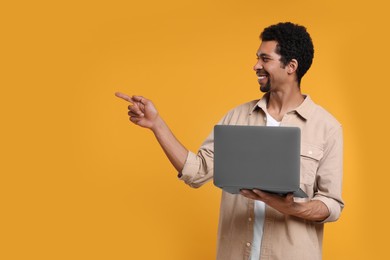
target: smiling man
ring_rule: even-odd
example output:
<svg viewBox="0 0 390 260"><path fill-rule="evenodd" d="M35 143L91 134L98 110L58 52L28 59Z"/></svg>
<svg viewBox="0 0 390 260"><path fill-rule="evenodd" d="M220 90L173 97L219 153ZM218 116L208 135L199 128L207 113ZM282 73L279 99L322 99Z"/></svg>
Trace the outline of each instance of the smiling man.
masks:
<svg viewBox="0 0 390 260"><path fill-rule="evenodd" d="M322 244L324 223L338 220L344 205L341 195L343 148L342 129L340 123L321 107L315 104L309 96L301 93L300 81L312 64L314 50L311 38L305 27L291 23L280 23L266 28L260 36L262 42L257 52L257 61L254 67L260 86L260 90L265 93L262 98L241 105L228 112L219 123L229 125L294 126L301 128L301 178L300 188L308 195L307 199L294 198L292 194L283 197L258 190L242 190L239 196L222 192L218 238L217 259L223 260L250 259L316 260L322 258ZM196 154L187 150L175 137L167 125L159 115L152 102L141 96L129 96L116 92L117 96L131 102L128 114L133 123L152 130L167 156L179 173L178 177L191 187L199 187L213 178L213 166L214 144L212 132Z"/></svg>

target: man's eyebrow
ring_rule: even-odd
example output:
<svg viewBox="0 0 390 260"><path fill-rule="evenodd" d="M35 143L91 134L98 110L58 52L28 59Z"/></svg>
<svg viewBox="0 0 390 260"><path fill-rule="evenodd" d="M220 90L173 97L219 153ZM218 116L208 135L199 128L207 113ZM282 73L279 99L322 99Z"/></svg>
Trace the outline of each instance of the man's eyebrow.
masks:
<svg viewBox="0 0 390 260"><path fill-rule="evenodd" d="M259 57L265 57L270 58L271 56L267 54L263 53L259 54L260 53L256 53L256 56Z"/></svg>

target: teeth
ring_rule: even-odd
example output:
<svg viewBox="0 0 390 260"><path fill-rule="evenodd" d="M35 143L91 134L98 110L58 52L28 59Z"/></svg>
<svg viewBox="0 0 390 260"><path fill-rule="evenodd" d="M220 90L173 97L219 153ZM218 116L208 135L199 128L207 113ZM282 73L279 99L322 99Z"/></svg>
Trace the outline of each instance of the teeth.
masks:
<svg viewBox="0 0 390 260"><path fill-rule="evenodd" d="M266 76L258 76L258 80L259 78L260 80L266 78Z"/></svg>

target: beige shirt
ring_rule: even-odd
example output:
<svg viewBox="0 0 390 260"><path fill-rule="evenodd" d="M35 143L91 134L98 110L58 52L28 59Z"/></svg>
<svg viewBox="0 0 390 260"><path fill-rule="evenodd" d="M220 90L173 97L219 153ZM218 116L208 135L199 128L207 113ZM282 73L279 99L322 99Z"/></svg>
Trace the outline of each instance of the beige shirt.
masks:
<svg viewBox="0 0 390 260"><path fill-rule="evenodd" d="M344 206L341 196L343 159L343 141L341 125L336 119L322 108L314 103L308 95L299 107L284 115L280 126L295 126L301 128L301 168L300 187L310 197L307 199L295 198L295 201L320 200L328 207L330 214L328 218L320 223L284 215L267 205L264 223L264 232L261 247L261 260L306 260L316 260L322 258L323 223L337 220ZM221 201L218 233L217 260L240 259L247 260L250 255L253 236L254 214L254 201L239 195L233 195L223 191ZM213 179L213 131L202 145L197 154L189 152L185 165L180 175L180 179L190 186L196 188ZM243 104L228 112L219 123L227 125L266 125L266 95L261 99Z"/></svg>

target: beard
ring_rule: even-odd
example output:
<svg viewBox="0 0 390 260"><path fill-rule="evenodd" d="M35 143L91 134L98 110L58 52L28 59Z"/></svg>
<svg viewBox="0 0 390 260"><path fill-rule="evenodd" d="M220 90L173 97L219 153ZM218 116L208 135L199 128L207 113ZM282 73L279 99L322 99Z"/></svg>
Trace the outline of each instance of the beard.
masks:
<svg viewBox="0 0 390 260"><path fill-rule="evenodd" d="M268 72L263 69L256 71L256 74L259 78L265 76L266 78L266 80L264 84L263 79L258 79L258 83L260 84L260 91L264 93L266 93L270 91L271 89L270 76Z"/></svg>
<svg viewBox="0 0 390 260"><path fill-rule="evenodd" d="M267 84L260 84L260 91L264 93L266 93L270 91L271 89L271 85L269 81L269 78L266 83Z"/></svg>

